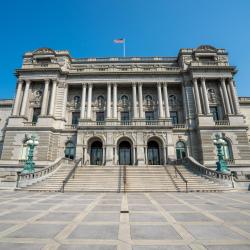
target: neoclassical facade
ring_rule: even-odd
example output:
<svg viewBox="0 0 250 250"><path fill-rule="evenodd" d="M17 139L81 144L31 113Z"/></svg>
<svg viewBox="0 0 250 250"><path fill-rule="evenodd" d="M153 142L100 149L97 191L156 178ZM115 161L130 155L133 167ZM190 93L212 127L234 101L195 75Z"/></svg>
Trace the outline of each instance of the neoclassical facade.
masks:
<svg viewBox="0 0 250 250"><path fill-rule="evenodd" d="M59 51L46 48L42 48L24 55L22 67L16 70L17 81L16 96L13 106L12 113L5 128L1 157L2 162L18 162L24 160L27 154L27 138L34 134L39 142L35 155L35 160L39 162L48 162L64 156L71 158L82 158L85 165L163 165L174 159L179 159L189 155L209 167L214 167L217 157L213 140L216 133L220 134L225 142L223 149L225 158L232 168L248 166L250 158L250 148L248 136L248 125L244 116L241 111L234 80L236 68L228 63L228 53L223 49L219 49L206 45L193 49L181 49L177 57L74 58L71 57L68 51Z"/></svg>

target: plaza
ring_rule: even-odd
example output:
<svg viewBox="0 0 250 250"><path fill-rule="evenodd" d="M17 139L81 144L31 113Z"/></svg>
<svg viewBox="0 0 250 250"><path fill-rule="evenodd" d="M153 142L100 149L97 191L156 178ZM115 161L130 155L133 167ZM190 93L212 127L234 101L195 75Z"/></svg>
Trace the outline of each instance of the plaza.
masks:
<svg viewBox="0 0 250 250"><path fill-rule="evenodd" d="M232 249L245 250L250 248L250 198L248 192L206 193L131 193L127 194L117 193L54 193L1 191L0 206L0 249L44 249L119 250L157 250L176 249L180 250L193 249L225 250Z"/></svg>

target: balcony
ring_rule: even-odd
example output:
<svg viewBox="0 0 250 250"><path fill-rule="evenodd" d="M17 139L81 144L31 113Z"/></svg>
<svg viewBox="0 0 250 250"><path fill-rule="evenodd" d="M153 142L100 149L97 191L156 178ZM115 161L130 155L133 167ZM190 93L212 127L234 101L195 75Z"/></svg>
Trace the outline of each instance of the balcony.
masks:
<svg viewBox="0 0 250 250"><path fill-rule="evenodd" d="M215 120L215 126L230 126L230 121L228 120Z"/></svg>

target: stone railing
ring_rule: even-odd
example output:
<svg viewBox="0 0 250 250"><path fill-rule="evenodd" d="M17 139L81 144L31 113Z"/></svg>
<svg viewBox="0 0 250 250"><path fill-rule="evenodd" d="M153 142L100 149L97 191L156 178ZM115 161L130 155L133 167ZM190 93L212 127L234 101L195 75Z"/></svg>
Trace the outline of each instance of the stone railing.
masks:
<svg viewBox="0 0 250 250"><path fill-rule="evenodd" d="M66 124L65 127L65 129L76 129L78 125L76 124Z"/></svg>
<svg viewBox="0 0 250 250"><path fill-rule="evenodd" d="M230 126L230 121L228 120L216 120L215 122L215 126Z"/></svg>
<svg viewBox="0 0 250 250"><path fill-rule="evenodd" d="M21 172L17 172L17 177L16 188L20 188L25 187L32 184L45 179L49 176L62 165L62 164L67 162L70 161L70 160L63 157L61 158L59 158L54 162L47 167L44 168L44 169L36 171L32 173L22 174Z"/></svg>
<svg viewBox="0 0 250 250"><path fill-rule="evenodd" d="M234 187L233 177L232 174L218 172L214 170L208 168L201 164L193 158L191 157L187 157L183 162L183 164L193 172L199 175L213 180L214 181L222 183L220 184L225 184L228 186Z"/></svg>
<svg viewBox="0 0 250 250"><path fill-rule="evenodd" d="M135 127L148 126L160 126L171 127L173 126L171 121L169 120L128 120L124 121L84 121L80 121L78 126L81 127L89 127L108 126L120 127L127 126Z"/></svg>
<svg viewBox="0 0 250 250"><path fill-rule="evenodd" d="M230 65L226 62L212 61L194 61L196 62L191 62L191 66L228 66Z"/></svg>
<svg viewBox="0 0 250 250"><path fill-rule="evenodd" d="M35 122L24 122L24 126L27 127L31 127L36 126L37 123Z"/></svg>
<svg viewBox="0 0 250 250"><path fill-rule="evenodd" d="M176 129L185 129L186 128L186 124L173 124L175 130Z"/></svg>

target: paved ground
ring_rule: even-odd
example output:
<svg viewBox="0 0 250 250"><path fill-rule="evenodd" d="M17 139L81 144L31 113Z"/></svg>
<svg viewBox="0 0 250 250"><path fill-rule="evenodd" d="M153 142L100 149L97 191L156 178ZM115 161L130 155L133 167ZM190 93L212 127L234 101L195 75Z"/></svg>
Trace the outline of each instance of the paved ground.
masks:
<svg viewBox="0 0 250 250"><path fill-rule="evenodd" d="M233 250L250 249L250 193L187 193L134 193L128 194L104 193L41 193L0 191L0 249L30 249L34 249L115 250L165 250L204 249L215 250L222 249Z"/></svg>

